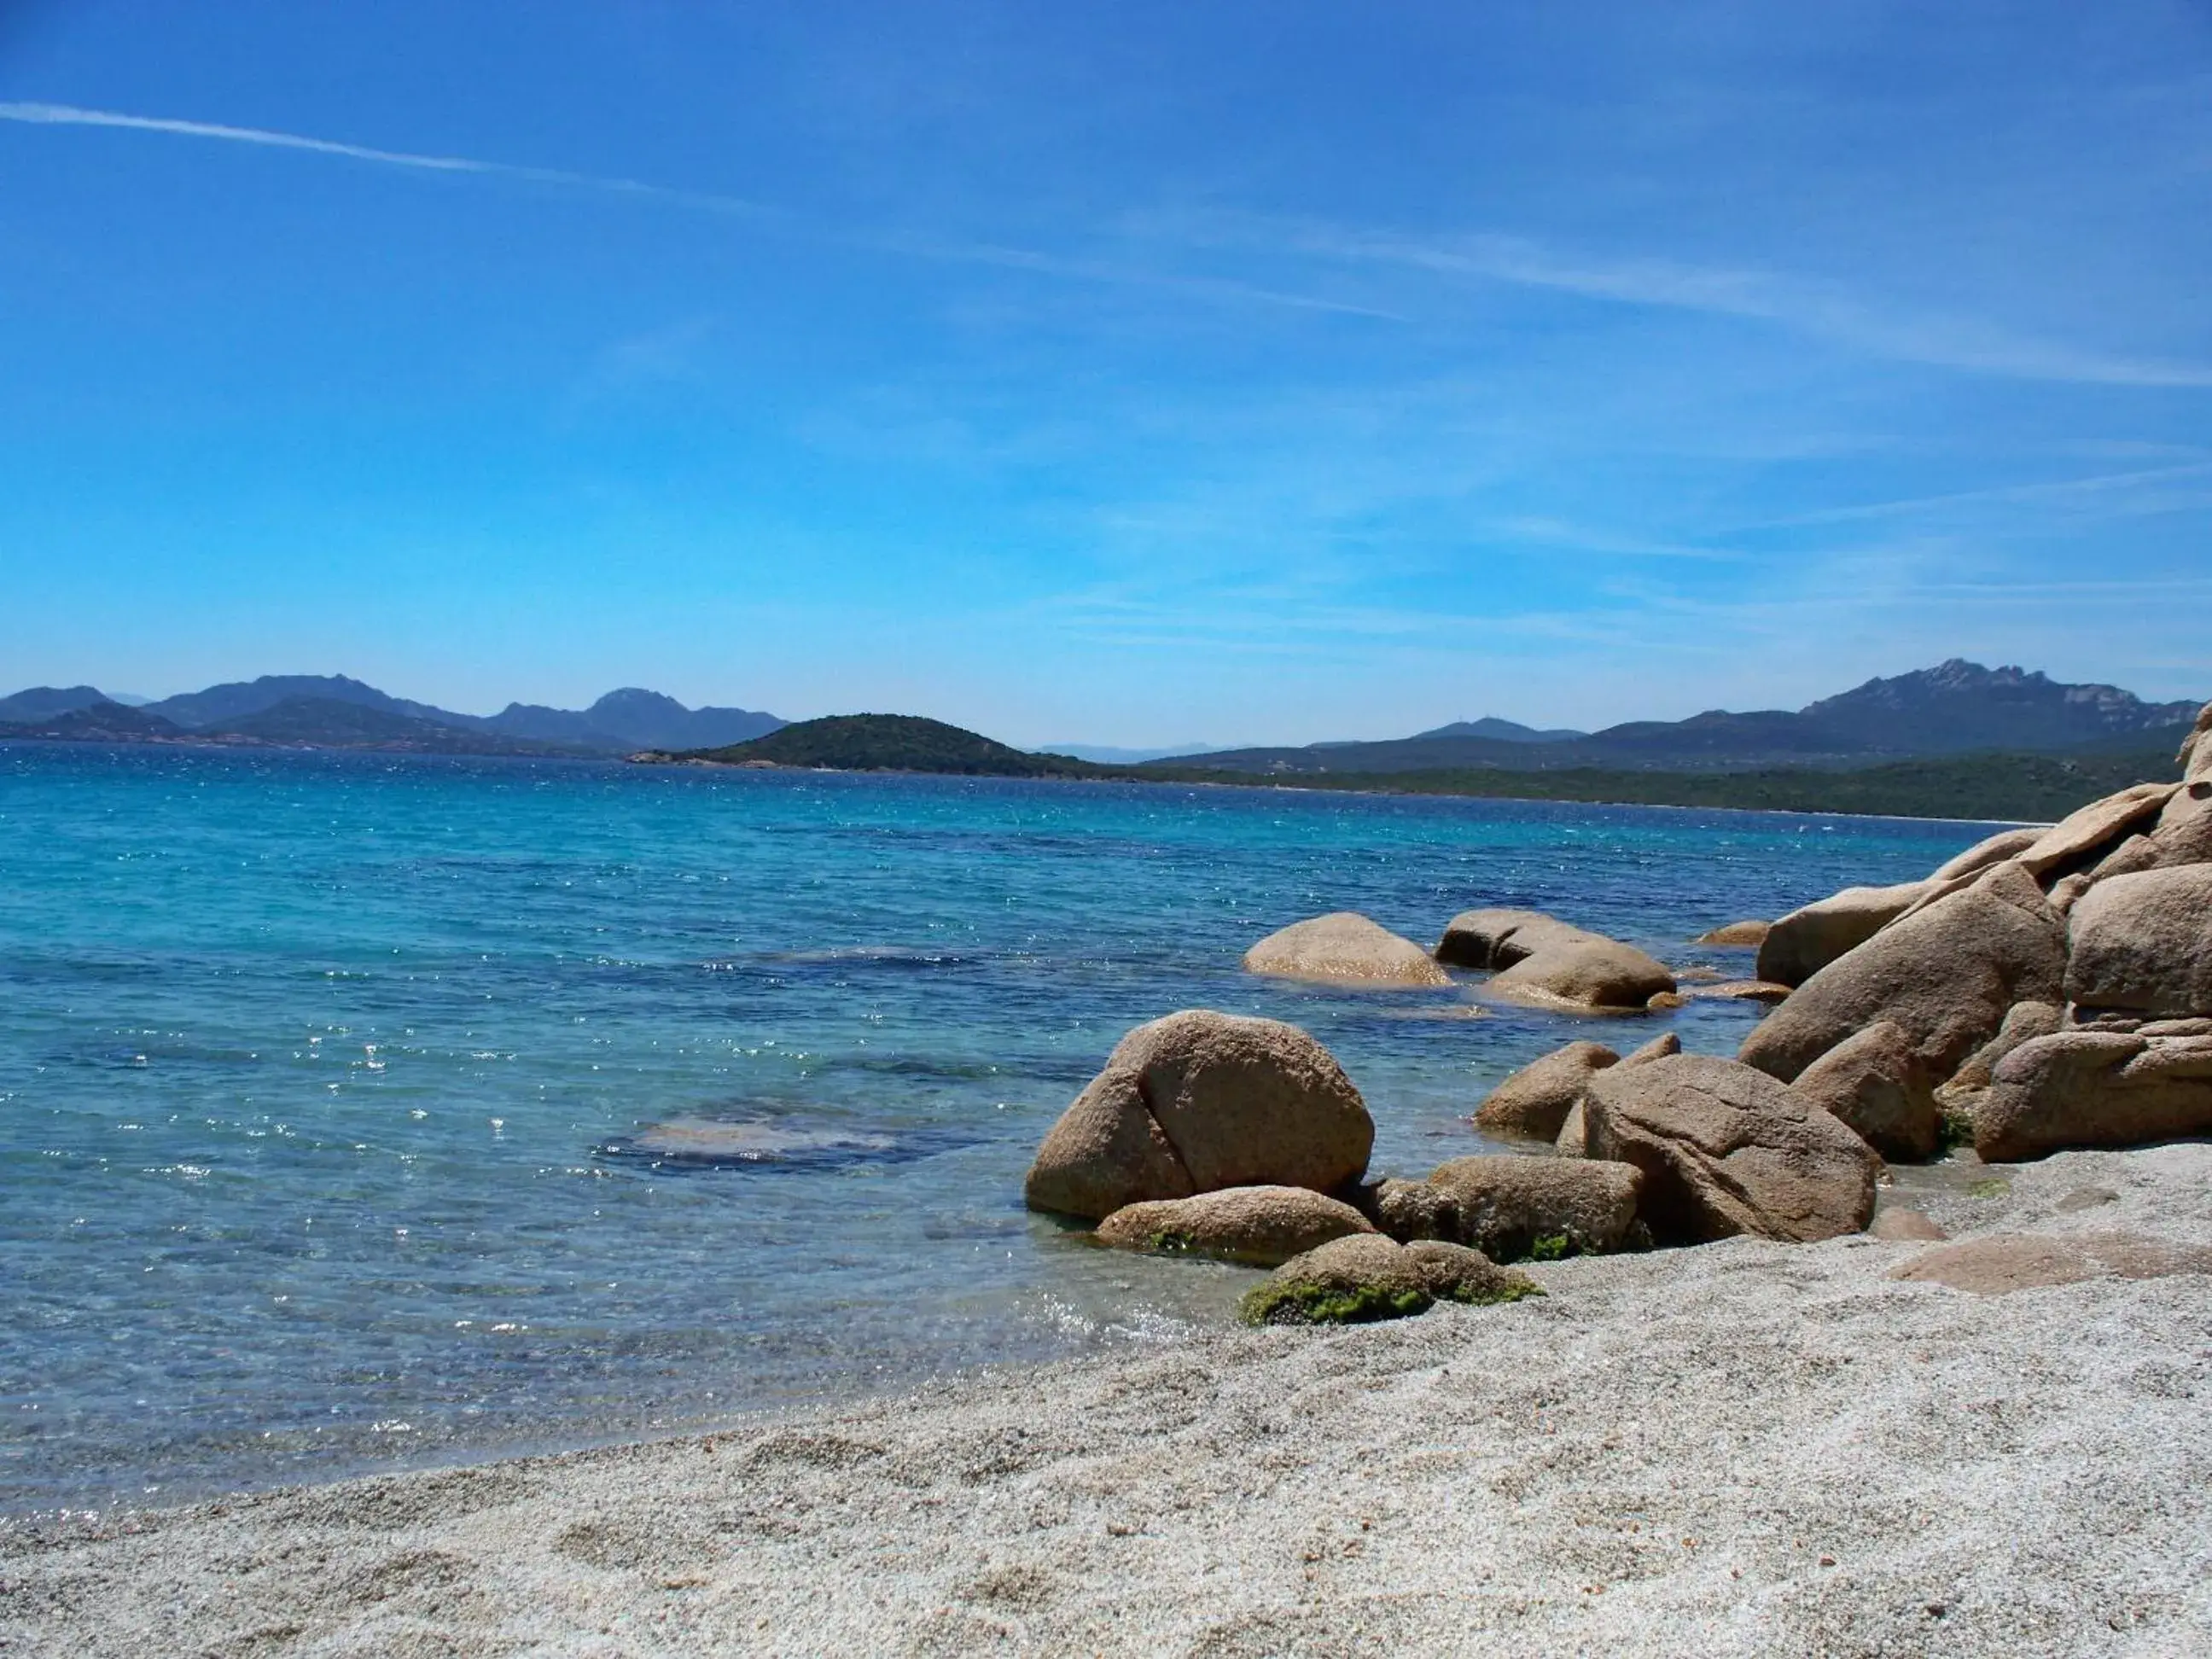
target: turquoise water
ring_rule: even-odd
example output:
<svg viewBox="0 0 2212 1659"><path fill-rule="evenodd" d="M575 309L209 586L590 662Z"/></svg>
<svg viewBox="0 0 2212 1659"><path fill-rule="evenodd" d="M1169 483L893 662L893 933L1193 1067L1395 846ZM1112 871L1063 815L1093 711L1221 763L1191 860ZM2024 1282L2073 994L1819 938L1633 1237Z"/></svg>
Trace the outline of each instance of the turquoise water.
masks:
<svg viewBox="0 0 2212 1659"><path fill-rule="evenodd" d="M1465 1118L1498 1076L1573 1035L1635 1042L1660 1026L1500 1010L1480 1018L1474 983L1448 991L1342 993L1254 981L1237 963L1254 939L1301 915L1352 907L1426 942L1454 911L1481 902L1544 908L1638 942L1672 963L1747 972L1747 956L1684 943L1717 921L1771 914L1844 884L1916 877L1984 832L1977 825L1141 786L631 769L613 765L0 745L0 1509L172 1500L216 1489L614 1437L972 1365L1063 1355L1226 1319L1248 1273L1106 1254L1019 1206L1019 1180L1037 1139L1128 1026L1177 1008L1204 1005L1304 1024L1343 1060L1378 1119L1377 1170L1414 1174L1480 1145ZM657 1161L632 1138L670 1118L727 1124L752 1161L706 1167ZM1753 1012L1708 1002L1667 1017L1694 1049L1732 1048Z"/></svg>

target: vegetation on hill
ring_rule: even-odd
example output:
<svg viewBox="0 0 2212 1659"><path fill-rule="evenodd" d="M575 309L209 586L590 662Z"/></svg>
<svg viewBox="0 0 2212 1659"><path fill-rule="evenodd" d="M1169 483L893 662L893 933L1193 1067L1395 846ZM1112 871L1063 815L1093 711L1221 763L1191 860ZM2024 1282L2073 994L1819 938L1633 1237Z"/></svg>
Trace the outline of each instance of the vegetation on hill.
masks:
<svg viewBox="0 0 2212 1659"><path fill-rule="evenodd" d="M1775 769L1731 773L1595 769L1529 772L1486 769L1368 774L1304 774L1276 781L1255 779L1253 775L1158 763L1134 769L1133 775L1165 781L1382 793L2032 822L2051 820L2129 785L2173 775L2173 750L2164 747L2054 756L2009 753L1919 759L1853 770Z"/></svg>
<svg viewBox="0 0 2212 1659"><path fill-rule="evenodd" d="M1022 777L1105 778L1130 776L1127 769L1101 765L1069 757L1023 751L957 726L921 717L867 714L823 718L786 726L763 737L719 748L674 752L650 751L638 759L721 763Z"/></svg>

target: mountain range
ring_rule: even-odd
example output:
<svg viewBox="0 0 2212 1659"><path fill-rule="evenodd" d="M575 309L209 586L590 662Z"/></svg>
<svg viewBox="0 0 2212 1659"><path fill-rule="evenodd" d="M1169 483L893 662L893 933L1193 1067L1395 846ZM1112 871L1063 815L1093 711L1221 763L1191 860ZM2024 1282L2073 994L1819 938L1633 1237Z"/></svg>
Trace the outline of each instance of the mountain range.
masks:
<svg viewBox="0 0 2212 1659"><path fill-rule="evenodd" d="M2191 701L2154 704L2109 684L2066 684L2013 665L1993 669L1955 658L1935 667L1880 679L1793 711L1705 712L1676 722L1634 721L1587 733L1540 731L1493 719L1460 722L1404 739L1230 750L1183 757L1171 764L1180 768L1272 775L1369 774L1479 769L1525 771L1595 769L1673 771L1746 770L1777 767L1844 769L1915 757L1990 751L2055 754L2114 743L2136 744L2192 722L2200 705Z"/></svg>
<svg viewBox="0 0 2212 1659"><path fill-rule="evenodd" d="M227 741L299 746L382 748L477 754L623 754L642 749L688 749L732 744L765 735L787 723L771 714L732 708L690 708L664 694L632 688L611 691L582 711L512 703L497 714L479 717L404 699L344 676L268 676L130 706L89 686L33 688L0 699L0 736L69 738L91 741Z"/></svg>
<svg viewBox="0 0 2212 1659"><path fill-rule="evenodd" d="M1707 712L1678 721L1632 721L1593 732L1536 728L1493 717L1454 722L1402 739L1233 749L1146 759L1134 775L1179 772L1285 776L1483 770L1722 772L1774 769L1856 769L1905 759L1981 752L2066 754L2112 745L2150 746L2195 719L2196 702L2151 703L2110 684L2068 684L2014 666L1992 668L1959 659L1864 684L1793 711ZM512 702L497 714L478 717L401 698L344 676L270 676L127 707L90 686L33 688L0 699L0 738L70 738L97 742L199 742L508 755L605 755L719 750L767 736L788 724L773 714L734 708L690 708L656 691L619 689L579 711ZM1089 761L1121 760L1131 753L1067 744L1060 750Z"/></svg>

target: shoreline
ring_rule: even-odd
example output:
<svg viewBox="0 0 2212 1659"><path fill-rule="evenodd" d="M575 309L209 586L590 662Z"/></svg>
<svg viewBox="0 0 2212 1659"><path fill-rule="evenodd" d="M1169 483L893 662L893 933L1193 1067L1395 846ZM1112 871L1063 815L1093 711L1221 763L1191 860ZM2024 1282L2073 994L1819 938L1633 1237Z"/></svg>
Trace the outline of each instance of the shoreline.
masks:
<svg viewBox="0 0 2212 1659"><path fill-rule="evenodd" d="M880 1399L773 1412L672 1438L289 1489L179 1508L0 1524L0 1637L33 1651L494 1651L532 1643L562 1652L1381 1652L1599 1650L1624 1653L2181 1654L2212 1639L2212 1310L2203 1277L2102 1278L1991 1297L1890 1276L1933 1247L1856 1237L1802 1246L1747 1241L1536 1267L1547 1297L1345 1330L1224 1331L1102 1357L967 1374ZM2212 1247L2212 1144L2185 1141L2131 1152L2069 1152L2005 1170L2002 1195L1899 1185L1955 1235L2132 1233Z"/></svg>

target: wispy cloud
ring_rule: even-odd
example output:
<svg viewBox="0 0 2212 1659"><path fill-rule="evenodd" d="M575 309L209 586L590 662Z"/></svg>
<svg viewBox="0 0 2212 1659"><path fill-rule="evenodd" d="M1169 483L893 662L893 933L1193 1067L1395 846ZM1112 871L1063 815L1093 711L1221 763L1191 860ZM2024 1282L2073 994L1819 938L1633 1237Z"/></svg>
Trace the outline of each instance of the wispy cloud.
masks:
<svg viewBox="0 0 2212 1659"><path fill-rule="evenodd" d="M1771 324L1889 359L2035 380L2172 388L2212 388L2212 364L2123 356L2017 335L1975 318L1904 313L1871 306L1837 283L1788 274L1643 256L1609 258L1565 252L1528 237L1496 234L1423 237L1305 221L1218 214L1155 222L1155 230L1200 242L1255 244L1330 261L1401 268L1567 294L1616 303L1697 312Z"/></svg>
<svg viewBox="0 0 2212 1659"><path fill-rule="evenodd" d="M2203 496L2195 495L2177 500L2163 493L2165 487L2186 480L2212 478L2212 462L2207 462L1912 497L1819 510L1735 526L1739 530L1808 526L1921 515L1960 507L2014 505L2068 505L2121 515L2134 515L2150 511L2180 510L2203 505Z"/></svg>
<svg viewBox="0 0 2212 1659"><path fill-rule="evenodd" d="M758 227L819 241L932 261L1013 270L1095 284L1147 289L1214 302L1250 302L1278 307L1401 321L1389 311L1330 297L1304 295L1231 279L1193 276L979 240L941 240L814 224L778 207L720 192L696 191L629 179L459 156L384 149L266 129L107 111L43 102L0 102L0 119L30 125L112 129L275 149L412 170L479 177L623 197L751 221Z"/></svg>

